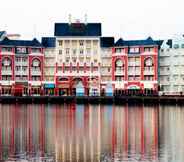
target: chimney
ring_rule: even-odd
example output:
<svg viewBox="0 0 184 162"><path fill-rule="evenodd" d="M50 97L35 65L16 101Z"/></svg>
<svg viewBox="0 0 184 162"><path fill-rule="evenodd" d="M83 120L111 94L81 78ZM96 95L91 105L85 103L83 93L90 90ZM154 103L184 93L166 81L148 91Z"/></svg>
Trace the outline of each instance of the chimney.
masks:
<svg viewBox="0 0 184 162"><path fill-rule="evenodd" d="M85 20L84 22L87 26L87 14L85 14Z"/></svg>
<svg viewBox="0 0 184 162"><path fill-rule="evenodd" d="M72 16L73 15L69 14L69 24L73 23L72 22Z"/></svg>

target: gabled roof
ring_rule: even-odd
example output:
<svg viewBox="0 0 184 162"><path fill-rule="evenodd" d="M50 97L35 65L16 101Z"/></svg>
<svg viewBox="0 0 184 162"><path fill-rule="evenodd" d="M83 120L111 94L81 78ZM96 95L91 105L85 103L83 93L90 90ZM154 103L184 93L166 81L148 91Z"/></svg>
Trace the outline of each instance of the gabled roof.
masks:
<svg viewBox="0 0 184 162"><path fill-rule="evenodd" d="M41 43L35 38L32 40L11 40L6 37L4 40L0 41L0 45L3 46L18 46L33 47L43 47Z"/></svg>
<svg viewBox="0 0 184 162"><path fill-rule="evenodd" d="M115 44L115 46L145 46L149 45L154 46L158 46L158 44L150 37L146 38L148 39L142 40L123 40L121 37Z"/></svg>
<svg viewBox="0 0 184 162"><path fill-rule="evenodd" d="M159 48L160 49L164 41L165 40L158 40L154 41L156 42Z"/></svg>
<svg viewBox="0 0 184 162"><path fill-rule="evenodd" d="M0 31L0 38L7 32L5 31Z"/></svg>
<svg viewBox="0 0 184 162"><path fill-rule="evenodd" d="M55 23L55 30L54 35L57 36L101 36L101 23L86 23L88 24L82 23L70 23L72 24L66 23Z"/></svg>
<svg viewBox="0 0 184 162"><path fill-rule="evenodd" d="M114 45L114 37L101 37L100 40L100 46L104 48L113 47Z"/></svg>
<svg viewBox="0 0 184 162"><path fill-rule="evenodd" d="M42 37L42 45L47 48L51 48L56 47L56 38L54 37Z"/></svg>

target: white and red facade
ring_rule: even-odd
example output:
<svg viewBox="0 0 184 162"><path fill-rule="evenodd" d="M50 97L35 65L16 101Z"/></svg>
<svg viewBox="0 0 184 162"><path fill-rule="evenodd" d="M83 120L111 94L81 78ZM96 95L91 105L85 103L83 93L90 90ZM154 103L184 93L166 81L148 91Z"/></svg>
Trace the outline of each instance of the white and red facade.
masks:
<svg viewBox="0 0 184 162"><path fill-rule="evenodd" d="M158 47L156 43L150 38L146 39L148 40L132 41L124 41L121 39L116 43L114 48L112 50L112 80L114 88L114 92L118 95L137 94L157 94L158 88Z"/></svg>
<svg viewBox="0 0 184 162"><path fill-rule="evenodd" d="M3 95L38 95L42 94L43 88L42 83L44 75L43 74L44 50L41 44L35 39L31 41L17 40L10 40L6 37L0 44L0 94Z"/></svg>

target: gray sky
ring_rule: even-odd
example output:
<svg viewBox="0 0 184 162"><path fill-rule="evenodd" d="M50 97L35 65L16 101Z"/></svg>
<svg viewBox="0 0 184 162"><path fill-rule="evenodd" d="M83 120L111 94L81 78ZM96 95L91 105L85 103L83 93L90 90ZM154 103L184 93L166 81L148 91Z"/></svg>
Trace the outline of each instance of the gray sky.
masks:
<svg viewBox="0 0 184 162"><path fill-rule="evenodd" d="M86 12L88 16L88 22L101 22L102 26L103 36L115 36L117 40L117 38L122 37L125 39L138 39L148 37L149 35L156 39L161 39L169 37L172 37L173 34L184 33L184 0L94 0L88 1L90 0L1 0L0 7L0 30L5 30L9 33L18 33L22 35L22 38L30 39L36 35L39 39L42 36L52 36L54 33L54 22L68 22L68 15L71 14L73 18L78 18L83 20Z"/></svg>

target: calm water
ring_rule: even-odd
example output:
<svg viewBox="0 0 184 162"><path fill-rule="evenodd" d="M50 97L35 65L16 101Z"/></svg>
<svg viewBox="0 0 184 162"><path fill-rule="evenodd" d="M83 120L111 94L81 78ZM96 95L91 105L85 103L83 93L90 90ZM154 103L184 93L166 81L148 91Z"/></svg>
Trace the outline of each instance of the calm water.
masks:
<svg viewBox="0 0 184 162"><path fill-rule="evenodd" d="M129 162L130 161L141 161L148 162L152 161L157 162L184 162L184 108L176 106L159 106L148 107L144 106L136 106L132 107L127 105L123 106L105 105L77 105L73 104L69 105L20 105L0 105L0 157L1 161L39 162L43 161L46 162L84 162L91 162L102 161L106 162L117 161Z"/></svg>

